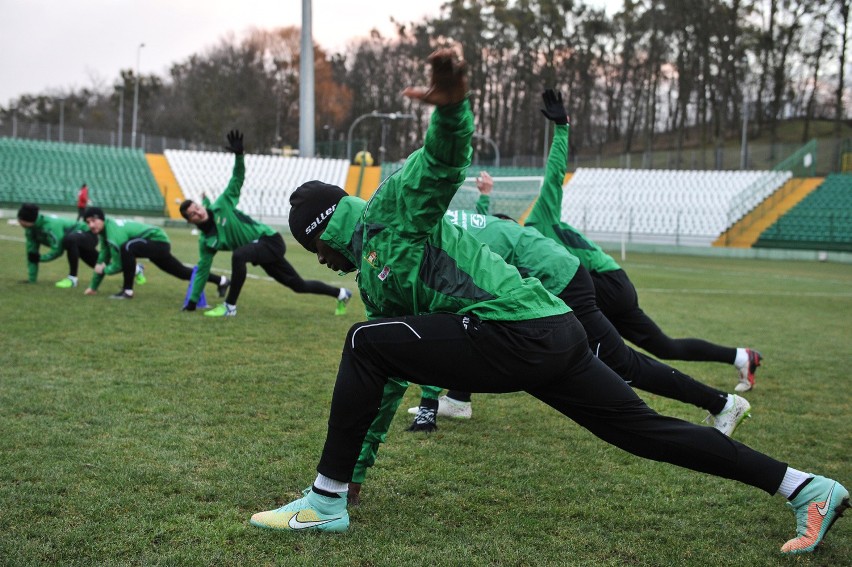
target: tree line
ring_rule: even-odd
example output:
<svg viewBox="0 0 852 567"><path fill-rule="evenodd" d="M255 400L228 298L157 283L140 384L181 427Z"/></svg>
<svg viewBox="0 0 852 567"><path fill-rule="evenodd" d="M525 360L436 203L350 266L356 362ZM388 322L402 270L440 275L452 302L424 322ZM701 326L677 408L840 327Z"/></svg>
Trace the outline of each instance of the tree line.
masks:
<svg viewBox="0 0 852 567"><path fill-rule="evenodd" d="M345 141L349 126L360 116L374 111L413 113L417 119L386 122L365 119L354 134L375 154L381 141L388 160L401 159L418 145L424 134L429 110L407 103L399 94L406 85L423 82L423 59L437 47L458 44L469 62L471 99L477 121L477 151L487 159L492 149L482 138L495 142L503 156L540 156L548 144L547 122L539 113L541 91L552 86L564 93L572 124L572 151L581 153L607 147L623 152L653 149L663 131L673 135L676 149L717 145L738 129L746 112L755 128L775 138L780 121L793 116L805 119L804 142L813 120L835 120L837 137L851 101L846 76L850 0L626 0L613 16L575 0L448 0L436 16L417 22L395 22L396 34L388 38L376 31L337 54L315 46L317 152L331 151L322 141ZM139 76L139 131L216 145L226 130L238 126L249 134L249 151L264 152L273 147L298 146L300 29L254 29L221 39L216 45L171 66L167 76ZM125 131L129 130L128 109L137 77L127 69L110 88L85 88L62 94L66 125L114 130L121 96L125 97ZM0 109L0 121L18 118L57 124L60 111L56 92L21 96L8 107Z"/></svg>

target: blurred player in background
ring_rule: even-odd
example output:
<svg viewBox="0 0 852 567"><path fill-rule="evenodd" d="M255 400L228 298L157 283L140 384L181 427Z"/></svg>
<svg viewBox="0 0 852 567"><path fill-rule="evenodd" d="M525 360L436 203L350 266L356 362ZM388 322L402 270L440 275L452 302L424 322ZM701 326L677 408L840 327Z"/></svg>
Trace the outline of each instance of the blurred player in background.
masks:
<svg viewBox="0 0 852 567"><path fill-rule="evenodd" d="M61 218L54 215L44 215L39 213L39 207L31 203L25 203L20 208L17 215L19 224L25 229L26 247L28 271L28 283L36 283L39 269L39 263L51 261L66 253L69 269L69 275L55 283L57 288L69 288L76 287L78 283L78 268L80 258L91 267L95 266L98 254L97 249L98 237L90 232L85 223ZM39 247L43 245L49 247L49 252L39 255Z"/></svg>
<svg viewBox="0 0 852 567"><path fill-rule="evenodd" d="M90 203L89 195L89 191L86 183L83 183L78 191L77 200L77 204L78 214L77 219L78 221L83 219L83 213Z"/></svg>
<svg viewBox="0 0 852 567"><path fill-rule="evenodd" d="M184 218L199 228L199 258L197 275L186 310L194 311L200 297L204 279L209 272L215 254L221 250L233 251L230 290L223 304L204 313L211 317L235 316L237 312L237 301L247 275L247 264L259 265L266 273L278 282L298 293L309 293L330 296L337 300L335 314L342 315L346 313L346 306L351 297L351 292L344 288L337 288L316 280L304 280L285 258L285 244L281 235L269 226L256 221L237 208L245 175L243 135L236 129L227 134L228 150L236 155L232 176L228 185L221 195L212 203L206 205L187 200L180 205L180 212Z"/></svg>
<svg viewBox="0 0 852 567"><path fill-rule="evenodd" d="M105 275L123 273L123 290L109 297L124 300L134 298L134 283L145 283L145 277L137 262L137 258L146 258L163 271L179 279L187 281L191 280L193 271L171 254L171 246L167 234L160 227L122 219L106 218L103 210L97 207L90 207L83 213L89 229L100 238L100 250L95 267L95 274L89 287L85 293L90 296L95 294ZM228 277L208 273L199 281L215 284L220 297L224 295L229 285Z"/></svg>

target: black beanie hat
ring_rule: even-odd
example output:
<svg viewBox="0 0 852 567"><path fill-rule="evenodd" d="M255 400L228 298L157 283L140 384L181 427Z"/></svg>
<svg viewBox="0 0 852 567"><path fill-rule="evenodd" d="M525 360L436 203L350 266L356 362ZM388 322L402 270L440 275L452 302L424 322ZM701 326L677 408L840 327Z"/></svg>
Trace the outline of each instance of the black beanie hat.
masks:
<svg viewBox="0 0 852 567"><path fill-rule="evenodd" d="M23 203L18 211L17 216L18 219L28 222L34 222L37 220L39 212L39 207L32 203Z"/></svg>
<svg viewBox="0 0 852 567"><path fill-rule="evenodd" d="M105 216L104 212L101 208L97 207L88 207L83 214L83 220L94 217L101 220L105 220Z"/></svg>
<svg viewBox="0 0 852 567"><path fill-rule="evenodd" d="M289 228L294 237L303 247L312 252L316 252L313 242L316 236L324 230L339 202L347 193L339 187L318 181L310 181L300 186L291 194L290 199Z"/></svg>

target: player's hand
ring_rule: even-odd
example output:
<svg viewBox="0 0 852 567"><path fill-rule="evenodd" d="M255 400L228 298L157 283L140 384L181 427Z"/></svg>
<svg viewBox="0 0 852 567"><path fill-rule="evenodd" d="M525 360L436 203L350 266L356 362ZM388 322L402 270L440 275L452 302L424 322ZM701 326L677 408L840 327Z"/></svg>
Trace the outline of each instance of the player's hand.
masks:
<svg viewBox="0 0 852 567"><path fill-rule="evenodd" d="M406 97L437 106L451 105L462 101L466 98L468 90L467 81L467 63L451 49L445 48L434 51L427 60L431 65L431 75L429 87L408 87L402 93Z"/></svg>
<svg viewBox="0 0 852 567"><path fill-rule="evenodd" d="M482 171L477 178L476 181L477 188L482 195L490 195L493 189L493 179L486 171Z"/></svg>
<svg viewBox="0 0 852 567"><path fill-rule="evenodd" d="M182 307L181 311L196 311L197 306L196 302L189 301L191 302L187 302L187 304Z"/></svg>
<svg viewBox="0 0 852 567"><path fill-rule="evenodd" d="M225 147L231 152L237 155L242 155L244 152L243 138L243 134L238 130L234 129L229 132L226 137L229 145Z"/></svg>
<svg viewBox="0 0 852 567"><path fill-rule="evenodd" d="M84 295L90 296L95 295L98 293L97 290L91 289L92 288L88 288L84 291Z"/></svg>
<svg viewBox="0 0 852 567"><path fill-rule="evenodd" d="M95 265L94 270L95 274L103 275L105 270L105 263L99 263Z"/></svg>
<svg viewBox="0 0 852 567"><path fill-rule="evenodd" d="M567 125L569 121L563 102L562 94L552 89L547 89L542 95L544 106L541 111L544 116L556 124Z"/></svg>

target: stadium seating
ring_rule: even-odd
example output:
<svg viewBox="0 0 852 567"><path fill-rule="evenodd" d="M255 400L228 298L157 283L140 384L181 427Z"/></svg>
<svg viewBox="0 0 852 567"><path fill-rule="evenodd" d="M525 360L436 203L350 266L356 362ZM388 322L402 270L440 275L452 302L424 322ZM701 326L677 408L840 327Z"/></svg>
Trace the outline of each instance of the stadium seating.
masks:
<svg viewBox="0 0 852 567"><path fill-rule="evenodd" d="M834 174L828 176L822 184L802 201L763 232L754 247L771 247L852 251L852 174Z"/></svg>
<svg viewBox="0 0 852 567"><path fill-rule="evenodd" d="M246 213L266 222L285 224L289 211L289 197L292 191L304 182L317 179L344 188L349 167L348 161L340 159L286 157L262 155L245 155L246 177L242 188L239 207ZM234 164L233 154L222 152L200 152L180 150L166 150L165 155L186 198L200 202L203 193L212 200L218 197L228 184Z"/></svg>
<svg viewBox="0 0 852 567"><path fill-rule="evenodd" d="M50 142L12 138L0 138L0 194L0 201L13 206L21 202L29 201L45 206L75 207L78 189L84 183L88 184L92 203L108 211L115 211L162 214L164 202L141 150L94 145Z"/></svg>
<svg viewBox="0 0 852 567"><path fill-rule="evenodd" d="M566 185L562 211L562 219L594 237L614 239L626 238L634 242L671 243L693 245L709 245L728 228L781 186L792 176L788 171L717 171L647 170L579 168Z"/></svg>

